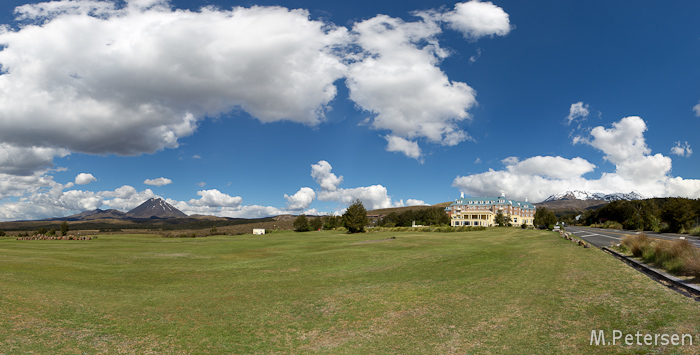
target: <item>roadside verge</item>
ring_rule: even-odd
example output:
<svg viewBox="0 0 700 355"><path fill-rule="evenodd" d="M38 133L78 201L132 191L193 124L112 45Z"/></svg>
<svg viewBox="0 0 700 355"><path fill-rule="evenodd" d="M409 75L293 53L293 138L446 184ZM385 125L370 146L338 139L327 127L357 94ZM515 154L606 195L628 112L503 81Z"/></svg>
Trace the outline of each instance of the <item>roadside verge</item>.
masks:
<svg viewBox="0 0 700 355"><path fill-rule="evenodd" d="M700 286L678 278L658 269L649 266L631 257L627 256L607 247L602 247L601 249L626 263L632 267L646 274L653 279L670 288L677 292L678 292L697 301L700 301Z"/></svg>

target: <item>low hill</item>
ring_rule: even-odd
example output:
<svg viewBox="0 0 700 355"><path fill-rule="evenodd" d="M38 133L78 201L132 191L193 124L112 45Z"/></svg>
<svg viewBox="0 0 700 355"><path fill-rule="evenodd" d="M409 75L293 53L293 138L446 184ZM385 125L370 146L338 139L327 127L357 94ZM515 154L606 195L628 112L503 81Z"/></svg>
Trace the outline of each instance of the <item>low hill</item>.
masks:
<svg viewBox="0 0 700 355"><path fill-rule="evenodd" d="M608 201L598 200L556 200L544 202L536 203L534 205L538 208L544 207L550 210L557 212L583 212L590 209L594 209L602 206L608 203Z"/></svg>
<svg viewBox="0 0 700 355"><path fill-rule="evenodd" d="M432 208L436 207L445 208L449 206L452 202L443 202L445 203L440 203L433 205L427 205L409 206L388 208L371 210L367 212L370 215L387 215L393 212L400 213L404 211L411 210L420 210L428 208Z"/></svg>

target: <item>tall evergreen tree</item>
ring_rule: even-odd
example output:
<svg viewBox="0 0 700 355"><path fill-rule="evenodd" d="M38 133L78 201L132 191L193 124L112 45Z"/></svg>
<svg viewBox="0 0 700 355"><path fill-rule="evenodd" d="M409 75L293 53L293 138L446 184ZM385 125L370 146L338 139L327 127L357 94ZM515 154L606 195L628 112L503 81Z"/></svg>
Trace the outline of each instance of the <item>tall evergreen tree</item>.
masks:
<svg viewBox="0 0 700 355"><path fill-rule="evenodd" d="M60 226L60 231L61 229L62 236L66 236L70 228L69 229L69 225L67 221L63 221Z"/></svg>
<svg viewBox="0 0 700 355"><path fill-rule="evenodd" d="M364 227L370 223L367 217L367 213L361 201L358 199L351 205L350 205L343 216L343 225L347 228L350 233L359 233L364 232Z"/></svg>

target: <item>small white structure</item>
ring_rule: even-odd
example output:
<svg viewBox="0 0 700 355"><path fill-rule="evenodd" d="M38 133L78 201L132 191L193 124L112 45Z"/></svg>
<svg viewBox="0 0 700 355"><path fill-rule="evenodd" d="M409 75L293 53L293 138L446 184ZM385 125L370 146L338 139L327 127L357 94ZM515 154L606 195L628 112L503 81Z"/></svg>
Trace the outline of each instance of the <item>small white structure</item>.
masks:
<svg viewBox="0 0 700 355"><path fill-rule="evenodd" d="M261 229L255 228L253 230L253 234L256 235L264 235L265 233L265 229Z"/></svg>

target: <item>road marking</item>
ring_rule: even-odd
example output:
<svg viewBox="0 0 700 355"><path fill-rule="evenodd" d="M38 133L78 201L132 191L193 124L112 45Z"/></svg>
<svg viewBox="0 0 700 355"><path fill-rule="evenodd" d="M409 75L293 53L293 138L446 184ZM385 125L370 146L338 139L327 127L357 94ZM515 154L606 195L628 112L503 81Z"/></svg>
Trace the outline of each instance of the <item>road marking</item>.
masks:
<svg viewBox="0 0 700 355"><path fill-rule="evenodd" d="M618 237L613 237L605 235L594 233L587 231L582 231L582 233L589 233L591 234L583 235L577 234L574 230L574 234L582 238L588 238L594 236L598 236L612 239L616 240L620 240L620 238Z"/></svg>
<svg viewBox="0 0 700 355"><path fill-rule="evenodd" d="M574 230L572 230L573 234L581 238L589 238L594 236L598 236L613 239L619 241L622 239L619 237L614 237L596 233L584 230L579 230L580 235ZM678 237L667 235L653 235L648 235L650 238L655 239L671 241L678 240ZM621 232L617 231L618 232L611 231L607 231L604 233L617 234L623 236L634 235L638 235L638 232L634 234ZM700 241L694 240L689 240L691 245L697 248L700 248ZM589 234L582 234L587 233Z"/></svg>
<svg viewBox="0 0 700 355"><path fill-rule="evenodd" d="M589 235L583 236L578 236L582 238L586 238L594 236L598 236L612 239L616 240L620 240L620 238L618 237L614 237L598 234L593 234Z"/></svg>

